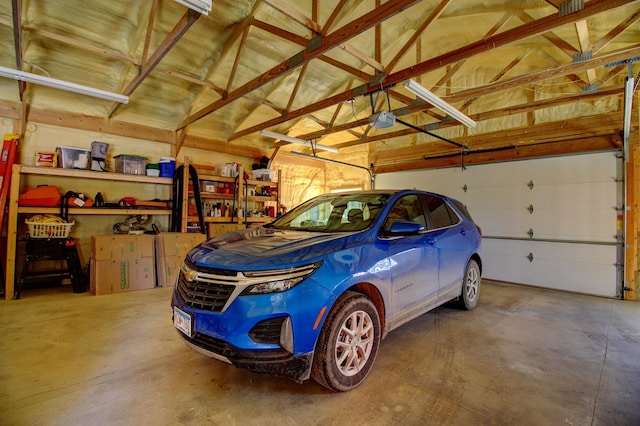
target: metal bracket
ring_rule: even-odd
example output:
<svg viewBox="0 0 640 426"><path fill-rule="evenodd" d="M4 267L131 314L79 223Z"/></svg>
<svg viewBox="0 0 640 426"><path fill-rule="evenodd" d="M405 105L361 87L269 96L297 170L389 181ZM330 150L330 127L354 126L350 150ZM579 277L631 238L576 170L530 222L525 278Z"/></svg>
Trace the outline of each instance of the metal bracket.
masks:
<svg viewBox="0 0 640 426"><path fill-rule="evenodd" d="M319 36L314 37L309 40L308 41L306 47L306 53L310 53L322 46L322 41L323 39L321 35L317 35Z"/></svg>
<svg viewBox="0 0 640 426"><path fill-rule="evenodd" d="M566 0L560 4L558 12L560 17L573 13L577 12L584 9L584 0Z"/></svg>
<svg viewBox="0 0 640 426"><path fill-rule="evenodd" d="M599 85L596 83L595 83L585 86L582 87L582 94L585 95L589 94L593 94L597 93L599 89Z"/></svg>
<svg viewBox="0 0 640 426"><path fill-rule="evenodd" d="M589 51L580 52L574 55L573 56L573 64L575 65L584 63L588 62L592 60L593 52L589 50Z"/></svg>
<svg viewBox="0 0 640 426"><path fill-rule="evenodd" d="M288 67L292 69L303 63L304 59L304 51L302 51L292 57L288 60Z"/></svg>

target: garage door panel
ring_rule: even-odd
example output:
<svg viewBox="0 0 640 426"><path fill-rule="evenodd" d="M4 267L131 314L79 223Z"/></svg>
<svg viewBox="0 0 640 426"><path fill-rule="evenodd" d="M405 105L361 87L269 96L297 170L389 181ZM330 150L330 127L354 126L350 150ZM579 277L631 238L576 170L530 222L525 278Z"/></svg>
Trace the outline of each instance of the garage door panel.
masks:
<svg viewBox="0 0 640 426"><path fill-rule="evenodd" d="M608 297L616 297L616 256L611 247L586 244L557 243L549 244L545 242L484 239L483 251L485 268L483 276L503 281L528 284L553 289L584 293Z"/></svg>
<svg viewBox="0 0 640 426"><path fill-rule="evenodd" d="M588 241L615 242L616 238L616 211L610 208L608 209L591 209L587 210L579 209L569 209L562 211L556 209L540 210L535 211L534 215L530 219L531 229L533 230L535 238Z"/></svg>
<svg viewBox="0 0 640 426"><path fill-rule="evenodd" d="M482 228L485 241L483 251L485 271L483 276L512 282L613 297L620 294L621 283L615 267L618 249L616 245L618 190L616 179L619 160L614 152L600 153L520 161L507 163L469 166L464 170L457 168L393 173L376 176L376 188L418 188L451 195L467 205L475 222ZM531 263L525 258L532 252L535 260ZM531 244L539 244L534 253ZM509 238L505 240L491 239L492 237ZM533 239L527 234L530 229L533 233ZM571 244L577 241L591 244ZM494 241L504 241L500 246ZM582 253L579 258L572 257Z"/></svg>

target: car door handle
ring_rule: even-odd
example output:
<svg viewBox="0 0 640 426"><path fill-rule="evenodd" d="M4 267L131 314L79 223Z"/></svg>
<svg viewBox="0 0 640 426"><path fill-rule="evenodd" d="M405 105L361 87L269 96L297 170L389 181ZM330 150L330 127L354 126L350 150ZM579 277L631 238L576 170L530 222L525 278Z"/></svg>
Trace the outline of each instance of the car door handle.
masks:
<svg viewBox="0 0 640 426"><path fill-rule="evenodd" d="M436 244L437 240L436 238L429 238L426 240L426 244L430 245L432 246Z"/></svg>

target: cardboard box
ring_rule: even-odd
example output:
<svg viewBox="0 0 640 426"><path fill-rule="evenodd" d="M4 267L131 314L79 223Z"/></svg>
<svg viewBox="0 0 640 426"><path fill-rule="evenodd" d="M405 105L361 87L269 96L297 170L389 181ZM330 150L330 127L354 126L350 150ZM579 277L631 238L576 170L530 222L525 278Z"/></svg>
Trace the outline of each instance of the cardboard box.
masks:
<svg viewBox="0 0 640 426"><path fill-rule="evenodd" d="M180 266L187 253L194 247L206 239L205 234L195 233L184 233L173 232L169 233L162 233L155 235L156 270L157 280L157 286L162 287L173 286L178 276Z"/></svg>
<svg viewBox="0 0 640 426"><path fill-rule="evenodd" d="M90 265L90 290L93 294L100 295L155 288L155 270L154 235L97 235L92 237L92 251Z"/></svg>

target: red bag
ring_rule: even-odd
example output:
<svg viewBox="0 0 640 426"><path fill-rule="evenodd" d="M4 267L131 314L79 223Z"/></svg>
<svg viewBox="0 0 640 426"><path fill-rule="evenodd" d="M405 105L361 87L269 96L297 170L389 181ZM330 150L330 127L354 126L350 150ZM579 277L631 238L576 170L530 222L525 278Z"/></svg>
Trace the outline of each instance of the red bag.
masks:
<svg viewBox="0 0 640 426"><path fill-rule="evenodd" d="M61 195L57 187L48 185L42 185L28 190L24 193L19 195L18 204L21 206L34 206L53 207L59 205L61 197Z"/></svg>

